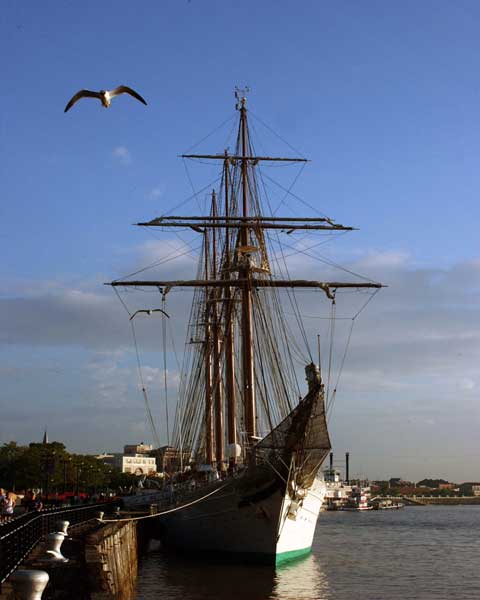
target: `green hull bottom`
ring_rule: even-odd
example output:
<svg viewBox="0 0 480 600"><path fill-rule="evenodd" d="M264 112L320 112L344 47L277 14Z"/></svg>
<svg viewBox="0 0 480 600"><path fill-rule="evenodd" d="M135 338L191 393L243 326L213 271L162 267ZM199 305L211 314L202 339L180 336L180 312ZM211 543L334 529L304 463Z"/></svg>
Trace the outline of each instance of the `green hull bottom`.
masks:
<svg viewBox="0 0 480 600"><path fill-rule="evenodd" d="M285 552L279 554L253 553L222 552L203 550L186 550L169 546L164 549L173 550L175 554L186 557L190 557L196 560L201 559L207 561L212 560L228 563L233 563L260 564L279 567L296 560L304 559L311 551L311 547Z"/></svg>
<svg viewBox="0 0 480 600"><path fill-rule="evenodd" d="M288 562L296 560L306 556L311 552L311 547L307 547L302 549L290 551L282 553L276 555L275 562L277 566L284 564Z"/></svg>

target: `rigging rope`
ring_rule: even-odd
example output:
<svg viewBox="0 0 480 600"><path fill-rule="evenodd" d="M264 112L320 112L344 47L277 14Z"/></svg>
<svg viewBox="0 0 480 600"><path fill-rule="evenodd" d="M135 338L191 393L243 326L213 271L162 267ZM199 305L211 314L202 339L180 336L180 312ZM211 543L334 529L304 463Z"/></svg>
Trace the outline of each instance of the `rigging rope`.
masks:
<svg viewBox="0 0 480 600"><path fill-rule="evenodd" d="M160 447L160 443L158 434L155 425L151 411L149 403L148 397L143 378L139 353L136 335L133 320L130 320L135 349L139 378L144 399L148 418L153 438L158 447Z"/></svg>
<svg viewBox="0 0 480 600"><path fill-rule="evenodd" d="M219 176L202 188L196 193L194 189L194 194L188 197L165 213L161 216L166 216L170 214L174 211L176 211L183 206L192 199L196 199L198 203L197 196L208 189L211 189L215 184L221 180L221 176Z"/></svg>
<svg viewBox="0 0 480 600"><path fill-rule="evenodd" d="M273 215L276 215L278 211L285 202L285 201L289 195L292 189L303 172L304 169L307 163L303 163L301 167L297 173L295 177L282 199L273 212Z"/></svg>
<svg viewBox="0 0 480 600"><path fill-rule="evenodd" d="M263 176L276 185L285 192L299 201L311 210L317 214L322 217L327 217L327 215L310 204L286 188L270 177L264 172Z"/></svg>
<svg viewBox="0 0 480 600"><path fill-rule="evenodd" d="M163 352L164 385L165 403L166 424L167 436L167 447L170 443L169 422L168 399L168 393L167 370L167 359L166 354L167 350L166 335L166 319L162 318L162 330ZM162 309L166 314L166 291L163 291L162 298Z"/></svg>
<svg viewBox="0 0 480 600"><path fill-rule="evenodd" d="M302 158L305 159L306 157L299 150L294 147L271 127L262 120L259 116L254 113L249 108L249 114L253 116L255 120L259 121L263 126L271 132L279 139Z"/></svg>
<svg viewBox="0 0 480 600"><path fill-rule="evenodd" d="M146 266L134 272L128 274L113 281L123 280L143 272L147 270L166 263L186 255L190 255L193 249L195 251L199 249L200 247L196 249L190 247L187 251L180 253L173 254L173 252L169 254L165 257ZM115 291L117 289L114 287Z"/></svg>
<svg viewBox="0 0 480 600"><path fill-rule="evenodd" d="M186 162L185 158L182 158L182 160L187 177L188 180L192 189L196 201L197 201L200 211L201 213L202 211L202 206L199 200L198 199L198 195L193 184Z"/></svg>
<svg viewBox="0 0 480 600"><path fill-rule="evenodd" d="M130 317L132 316L127 306L121 297L116 287L113 287L114 292L116 293L117 297L122 305L125 309L129 316Z"/></svg>
<svg viewBox="0 0 480 600"><path fill-rule="evenodd" d="M233 114L226 119L208 134L199 141L193 145L183 152L183 154L187 154L197 147L203 142L205 141L215 133L218 131L232 119L236 119L237 114L235 111ZM234 126L235 128L235 124L234 122Z"/></svg>
<svg viewBox="0 0 480 600"><path fill-rule="evenodd" d="M352 320L347 340L340 367L335 385L330 399L327 398L326 412L327 414L327 423L329 418L335 402L338 386L343 370L350 343L351 338L355 321L355 316Z"/></svg>
<svg viewBox="0 0 480 600"><path fill-rule="evenodd" d="M335 322L336 304L335 297L332 301L331 309L330 332L329 358L328 361L327 384L326 389L326 399L328 405L329 399L329 393L330 387L331 373L333 361L333 354L334 336Z"/></svg>
<svg viewBox="0 0 480 600"><path fill-rule="evenodd" d="M375 281L366 277L347 268L324 257L311 254L304 250L299 249L284 242L281 242L281 244L295 251L320 262L339 269L347 273L355 276L368 282L372 283L376 283Z"/></svg>
<svg viewBox="0 0 480 600"><path fill-rule="evenodd" d="M117 522L134 521L146 519L150 518L154 518L181 510L198 503L213 495L217 493L229 485L230 482L223 485L209 493L195 500L180 506L153 514L154 515L145 515L137 517L133 517L124 519L112 519L108 520L104 519L98 519L101 523Z"/></svg>

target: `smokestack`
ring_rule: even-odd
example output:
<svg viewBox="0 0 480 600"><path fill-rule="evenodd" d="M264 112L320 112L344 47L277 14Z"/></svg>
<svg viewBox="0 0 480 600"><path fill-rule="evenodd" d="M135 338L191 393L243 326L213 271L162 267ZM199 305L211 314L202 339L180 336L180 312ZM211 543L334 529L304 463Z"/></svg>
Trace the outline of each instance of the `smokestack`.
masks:
<svg viewBox="0 0 480 600"><path fill-rule="evenodd" d="M329 465L330 470L333 470L333 452L330 452L330 458L329 456L330 460Z"/></svg>
<svg viewBox="0 0 480 600"><path fill-rule="evenodd" d="M345 465L346 479L347 485L349 482L349 452L346 452L345 457Z"/></svg>

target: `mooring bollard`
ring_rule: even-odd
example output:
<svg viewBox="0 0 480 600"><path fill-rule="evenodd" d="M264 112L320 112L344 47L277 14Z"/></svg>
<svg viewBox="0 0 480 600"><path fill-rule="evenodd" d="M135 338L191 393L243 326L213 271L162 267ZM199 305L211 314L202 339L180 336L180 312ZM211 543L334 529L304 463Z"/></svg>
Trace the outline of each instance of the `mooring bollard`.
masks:
<svg viewBox="0 0 480 600"><path fill-rule="evenodd" d="M15 598L22 600L41 600L43 592L49 580L49 576L47 572L40 570L18 570L10 576L9 580L12 584L14 590Z"/></svg>
<svg viewBox="0 0 480 600"><path fill-rule="evenodd" d="M47 548L45 557L40 560L50 562L68 562L68 559L64 557L61 553L60 548L65 538L64 533L51 533L46 536L46 544Z"/></svg>
<svg viewBox="0 0 480 600"><path fill-rule="evenodd" d="M102 511L100 511L96 513L97 517L96 515L97 520L102 521L103 521L103 518L105 513Z"/></svg>
<svg viewBox="0 0 480 600"><path fill-rule="evenodd" d="M68 537L68 533L67 530L70 523L69 521L60 520L56 522L56 526L57 530L56 533L60 533L64 535L64 537Z"/></svg>

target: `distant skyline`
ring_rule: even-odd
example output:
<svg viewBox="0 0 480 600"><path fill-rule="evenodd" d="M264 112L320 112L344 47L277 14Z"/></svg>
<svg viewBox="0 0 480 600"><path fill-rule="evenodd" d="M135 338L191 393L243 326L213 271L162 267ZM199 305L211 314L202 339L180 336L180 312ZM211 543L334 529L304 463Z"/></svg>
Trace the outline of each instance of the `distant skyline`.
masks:
<svg viewBox="0 0 480 600"><path fill-rule="evenodd" d="M440 477L454 481L479 480L480 257L478 242L480 175L480 5L472 1L377 2L242 2L203 0L72 2L4 1L0 18L0 48L4 88L0 101L0 160L2 265L0 291L0 443L40 441L46 425L50 436L77 453L115 450L128 443L152 441L138 384L134 350L126 312L104 283L162 258L174 249L185 252L174 271L195 275L195 257L175 235L165 242L130 224L160 215L214 180L212 168L187 166L177 156L227 121L199 147L220 153L231 140L235 85L251 87L248 102L257 147L294 152L272 134L270 128L311 160L291 191L337 221L360 229L321 248L323 257L388 285L358 318L329 425L336 457L352 452L351 474L380 479L396 475L411 480ZM157 427L165 440L161 360L156 325L146 320L137 324L141 354ZM80 88L109 89L120 84L130 85L146 99L148 107L125 95L117 99L107 111L95 100L82 100L64 115L65 102ZM290 272L323 278L329 269L313 258L291 252ZM305 321L313 339L326 325L314 302L306 300ZM175 359L169 356L169 405L173 412L178 371ZM188 302L187 293L172 294L169 303L173 322ZM299 171L271 170L265 173L289 186ZM302 204L289 197L284 210L308 213ZM272 201L280 202L285 195L267 179ZM132 306L145 307L146 299L128 296ZM174 332L180 350L184 331L180 325ZM338 324L341 343L348 334L347 325ZM294 251L305 248L294 239Z"/></svg>

